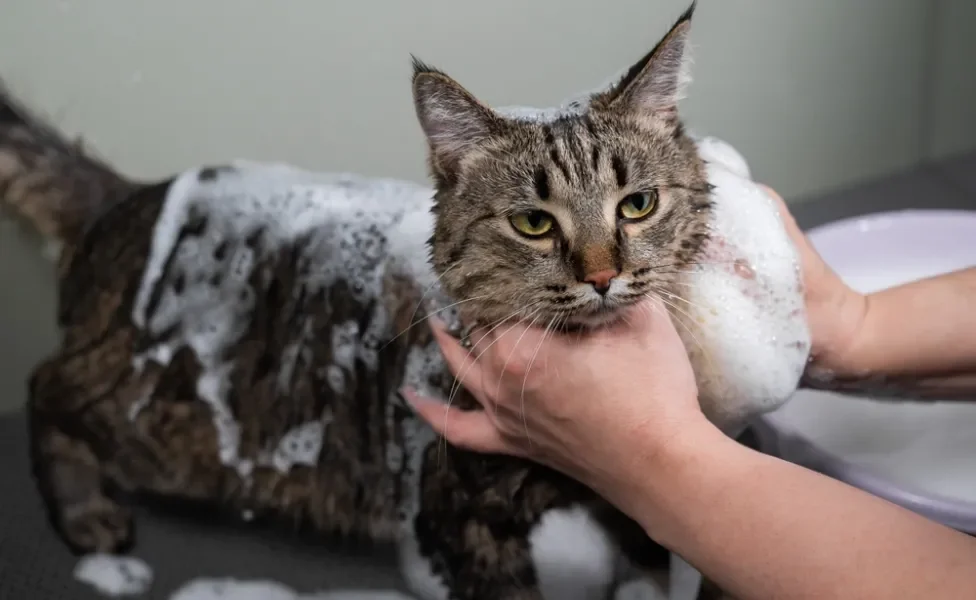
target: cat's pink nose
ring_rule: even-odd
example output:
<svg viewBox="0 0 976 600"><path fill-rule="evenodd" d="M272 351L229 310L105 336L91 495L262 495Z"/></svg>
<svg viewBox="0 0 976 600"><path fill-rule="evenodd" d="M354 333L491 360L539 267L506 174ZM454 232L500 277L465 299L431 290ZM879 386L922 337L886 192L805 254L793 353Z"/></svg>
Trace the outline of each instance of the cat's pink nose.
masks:
<svg viewBox="0 0 976 600"><path fill-rule="evenodd" d="M617 270L609 269L585 275L584 281L591 284L598 293L605 294L609 289L612 280L620 274Z"/></svg>

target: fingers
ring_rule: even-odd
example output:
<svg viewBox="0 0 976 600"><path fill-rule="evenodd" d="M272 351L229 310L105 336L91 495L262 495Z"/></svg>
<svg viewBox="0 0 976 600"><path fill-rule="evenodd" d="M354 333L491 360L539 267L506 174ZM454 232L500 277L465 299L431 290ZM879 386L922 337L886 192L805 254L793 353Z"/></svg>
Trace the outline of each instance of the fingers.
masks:
<svg viewBox="0 0 976 600"><path fill-rule="evenodd" d="M476 355L463 348L458 340L449 333L444 322L435 318L430 320L432 332L440 348L449 369L459 382L481 401L483 374L482 366L475 359Z"/></svg>
<svg viewBox="0 0 976 600"><path fill-rule="evenodd" d="M495 371L508 376L524 377L542 353L545 333L542 329L529 326L523 323L513 323L511 327L506 327L495 333L493 342L495 349L493 355Z"/></svg>
<svg viewBox="0 0 976 600"><path fill-rule="evenodd" d="M506 322L488 330L476 329L470 333L471 348L465 351L450 334L443 323L435 322L432 318L432 328L453 373L463 380L464 386L474 393L482 393L486 389L481 387L486 373L522 378L534 362L541 358L543 351L543 338L547 333L540 328L516 321ZM471 363L476 363L478 367L472 368ZM476 371L477 375L471 374Z"/></svg>
<svg viewBox="0 0 976 600"><path fill-rule="evenodd" d="M781 196L771 187L765 184L757 184L762 188L775 200L781 205L785 206L785 202Z"/></svg>
<svg viewBox="0 0 976 600"><path fill-rule="evenodd" d="M787 205L784 199L774 190L770 186L763 184L758 184L775 202L780 213L781 218L793 237L802 236L802 233Z"/></svg>
<svg viewBox="0 0 976 600"><path fill-rule="evenodd" d="M793 220L792 214L791 214L785 201L774 189L767 185L763 184L757 184L775 201L783 219L789 221Z"/></svg>
<svg viewBox="0 0 976 600"><path fill-rule="evenodd" d="M446 406L441 402L419 396L412 390L406 389L401 392L417 413L440 435L453 445L481 453L491 453L518 454L518 449L507 444L487 413L483 411L466 411Z"/></svg>

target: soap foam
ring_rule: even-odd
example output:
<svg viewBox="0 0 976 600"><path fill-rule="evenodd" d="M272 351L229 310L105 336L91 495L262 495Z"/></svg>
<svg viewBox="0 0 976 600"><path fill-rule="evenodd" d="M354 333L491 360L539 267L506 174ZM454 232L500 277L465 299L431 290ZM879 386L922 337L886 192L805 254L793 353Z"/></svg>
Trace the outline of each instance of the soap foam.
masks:
<svg viewBox="0 0 976 600"><path fill-rule="evenodd" d="M715 424L731 435L737 434L752 417L778 408L793 395L809 357L810 336L806 321L798 254L788 235L775 202L764 189L749 179L747 161L729 145L714 138L699 139L699 152L707 164L708 181L714 186L713 196L714 206L710 235L699 267L691 269L675 292L682 298L667 298L694 367L703 411Z"/></svg>
<svg viewBox="0 0 976 600"><path fill-rule="evenodd" d="M74 569L74 578L80 582L90 586L103 595L111 597L119 597L145 594L152 587L153 577L152 569L143 561L135 557L104 554L91 554L81 558Z"/></svg>
<svg viewBox="0 0 976 600"><path fill-rule="evenodd" d="M231 578L199 578L185 584L170 596L169 600L415 600L411 597L397 591L375 590L341 590L317 592L302 594L278 582L267 580L239 580Z"/></svg>
<svg viewBox="0 0 976 600"><path fill-rule="evenodd" d="M355 320L335 324L332 333L333 363L319 366L333 390L342 392L357 361L375 371L380 343L392 324L379 299L383 276L391 269L400 269L421 284L435 281L427 260L432 190L409 182L342 174L311 173L286 165L236 161L234 169L221 171L216 177L201 178L199 169L187 171L173 182L154 228L151 251L133 307L132 320L149 335L169 334L132 361L138 371L149 361L166 365L182 346L191 348L203 369L196 386L198 396L210 406L218 439L221 462L248 477L256 461L285 471L295 464L315 465L330 416L300 424L286 434L270 457L239 456L241 429L228 401L232 363L225 358L228 349L246 333L256 301L250 281L259 262L301 239L301 261L313 266L291 293L304 289L330 289L342 282L355 302L375 307L364 332ZM312 329L307 321L300 324L303 334L284 349L278 379L278 392L286 395L295 370ZM180 231L186 224L206 220L202 234L180 239ZM188 283L176 294L166 264L181 271ZM134 420L151 401L151 392L132 405L129 416ZM162 292L153 308L150 304L154 289L162 283ZM244 242L249 236L261 234L256 248Z"/></svg>

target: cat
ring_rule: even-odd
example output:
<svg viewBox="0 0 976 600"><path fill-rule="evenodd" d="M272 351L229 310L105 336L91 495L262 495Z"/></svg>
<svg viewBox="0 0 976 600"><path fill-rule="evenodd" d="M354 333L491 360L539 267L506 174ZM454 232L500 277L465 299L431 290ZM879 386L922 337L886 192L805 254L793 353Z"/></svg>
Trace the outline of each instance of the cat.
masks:
<svg viewBox="0 0 976 600"><path fill-rule="evenodd" d="M423 599L604 599L630 572L651 573L668 565L669 553L647 537L637 524L578 482L524 459L470 453L439 440L397 395L403 384L474 410L477 405L447 372L424 319L436 314L460 331L462 323L496 324L514 318L561 329L600 326L652 293L681 298L680 278L704 258L715 212L708 166L676 111L686 74L685 47L695 7L694 2L652 50L612 84L552 111L492 110L443 72L415 60L412 84L418 120L427 140L433 189L404 181L302 171L286 165L248 163L195 168L159 182L135 182L71 144L5 94L0 110L0 200L58 246L60 347L30 375L28 407L33 474L54 528L75 553L124 552L135 542L129 502L140 496L176 498L219 506L222 510L334 537L397 542L407 588ZM708 582L701 598L723 594ZM789 344L803 354L802 334Z"/></svg>

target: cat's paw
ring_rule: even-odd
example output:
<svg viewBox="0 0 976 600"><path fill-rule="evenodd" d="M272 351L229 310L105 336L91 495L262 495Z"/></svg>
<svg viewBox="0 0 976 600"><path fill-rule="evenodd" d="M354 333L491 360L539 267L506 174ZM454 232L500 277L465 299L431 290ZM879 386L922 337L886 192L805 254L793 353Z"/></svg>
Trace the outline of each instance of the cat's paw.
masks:
<svg viewBox="0 0 976 600"><path fill-rule="evenodd" d="M76 554L103 553L121 553L130 549L134 541L134 528L132 514L128 509L102 496L98 496L83 504L65 508L61 516L59 524L60 531L65 541Z"/></svg>

